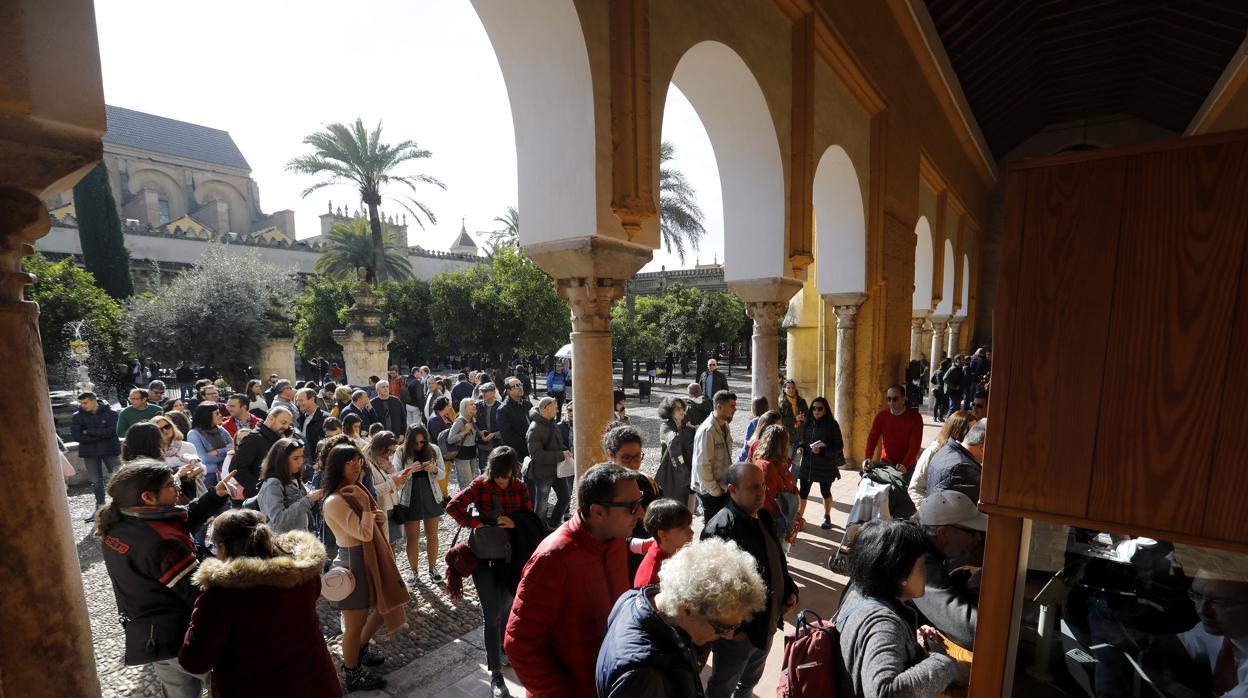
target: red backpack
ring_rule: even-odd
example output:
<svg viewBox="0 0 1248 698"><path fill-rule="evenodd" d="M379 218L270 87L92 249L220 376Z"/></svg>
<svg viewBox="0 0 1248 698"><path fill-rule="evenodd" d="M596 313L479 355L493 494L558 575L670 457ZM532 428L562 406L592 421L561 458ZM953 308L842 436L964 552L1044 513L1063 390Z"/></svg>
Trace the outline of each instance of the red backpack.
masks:
<svg viewBox="0 0 1248 698"><path fill-rule="evenodd" d="M777 688L777 698L835 698L838 694L838 675L842 668L838 623L823 620L812 610L803 610L797 615L795 635L785 637L781 675ZM852 608L837 620L842 622L864 605L879 603L869 599Z"/></svg>

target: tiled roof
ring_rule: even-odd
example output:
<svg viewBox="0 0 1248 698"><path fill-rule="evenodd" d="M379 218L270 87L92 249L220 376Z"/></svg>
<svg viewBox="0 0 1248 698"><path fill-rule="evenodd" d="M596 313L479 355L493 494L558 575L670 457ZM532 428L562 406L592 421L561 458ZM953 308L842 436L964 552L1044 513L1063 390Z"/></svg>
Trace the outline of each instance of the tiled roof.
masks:
<svg viewBox="0 0 1248 698"><path fill-rule="evenodd" d="M108 129L103 138L104 142L248 170L250 166L228 132L221 130L106 104Z"/></svg>
<svg viewBox="0 0 1248 698"><path fill-rule="evenodd" d="M470 248L476 251L477 247L476 243L475 243L465 230L461 230L461 231L451 248L451 249L464 248Z"/></svg>

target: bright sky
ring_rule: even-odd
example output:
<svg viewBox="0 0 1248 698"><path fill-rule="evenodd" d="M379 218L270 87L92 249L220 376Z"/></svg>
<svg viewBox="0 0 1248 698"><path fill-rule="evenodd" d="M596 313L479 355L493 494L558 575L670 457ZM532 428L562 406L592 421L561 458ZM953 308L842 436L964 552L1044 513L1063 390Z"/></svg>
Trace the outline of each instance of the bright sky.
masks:
<svg viewBox="0 0 1248 698"><path fill-rule="evenodd" d="M498 228L493 219L518 201L513 127L503 78L488 37L468 0L409 1L371 0L352 6L320 0L187 3L164 0L95 0L107 103L229 131L252 167L265 212L293 208L300 238L319 233L319 216L329 204L358 206L358 198L349 187L328 187L302 200L299 193L316 179L287 173L283 167L291 157L308 152L301 138L328 123L362 117L368 126L383 121L383 137L391 143L410 138L434 154L408 171L435 175L449 186L445 192L429 186L418 198L436 213L439 222L424 232L409 223L410 242L434 249L447 249L465 220L470 234ZM723 257L722 206L718 175L710 141L689 102L673 88L667 102L662 134L676 146L674 165L688 176L706 216L707 237L697 255L704 262ZM659 250L646 270L690 266ZM386 212L403 213L395 203Z"/></svg>

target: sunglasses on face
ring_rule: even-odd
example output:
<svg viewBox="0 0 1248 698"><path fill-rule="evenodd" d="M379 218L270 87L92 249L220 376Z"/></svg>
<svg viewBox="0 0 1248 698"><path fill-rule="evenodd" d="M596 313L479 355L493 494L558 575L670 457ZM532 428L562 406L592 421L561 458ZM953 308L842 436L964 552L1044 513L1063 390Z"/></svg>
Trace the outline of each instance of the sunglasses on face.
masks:
<svg viewBox="0 0 1248 698"><path fill-rule="evenodd" d="M813 412L824 412L825 410L826 409L821 406L815 406L811 408L812 413Z"/></svg>
<svg viewBox="0 0 1248 698"><path fill-rule="evenodd" d="M636 515L643 505L644 496L632 502L619 502L611 501L598 503L602 506L609 508L625 508L630 515Z"/></svg>
<svg viewBox="0 0 1248 698"><path fill-rule="evenodd" d="M173 427L169 424L164 424L159 427L163 431L172 431Z"/></svg>

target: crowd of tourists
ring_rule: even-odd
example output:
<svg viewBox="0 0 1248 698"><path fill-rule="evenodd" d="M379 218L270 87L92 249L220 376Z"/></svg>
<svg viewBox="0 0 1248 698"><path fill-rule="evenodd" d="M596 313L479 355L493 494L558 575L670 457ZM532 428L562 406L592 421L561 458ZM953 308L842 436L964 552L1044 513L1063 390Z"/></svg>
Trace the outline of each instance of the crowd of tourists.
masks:
<svg viewBox="0 0 1248 698"><path fill-rule="evenodd" d="M125 631L125 663L152 665L168 696L198 696L209 678L214 695L325 695L384 686L384 679L370 670L388 661L375 641L404 627L411 587L443 584L456 599L471 578L480 604L492 695L509 695L502 672L508 663L530 696L745 696L758 684L782 619L801 602L787 559L806 521L807 499L818 484L822 505L821 528L832 528L832 486L846 466L846 445L827 398L805 399L790 379L775 400L754 398L744 444L733 443L737 400L714 359L682 395L660 403L660 461L653 477L642 472L644 438L620 407L601 438L608 462L577 467L571 435L574 413L566 370L553 366L539 396L523 368L504 372L468 369L445 379L422 367L370 377L367 385L296 383L273 375L225 397L210 379L192 385L190 397L168 396L161 380L131 390L121 412L85 392L71 426L92 475L98 511L93 516ZM976 508L987 413L987 393L949 415L938 438L923 448L921 419L900 385L889 387L867 438L865 471L893 468L903 474L902 495L918 509L914 521L882 520L863 525L852 547L849 586L838 609L814 609L836 618L843 664L838 696L933 695L968 676L967 661L953 658L948 645L973 649L978 575L986 519ZM316 617L320 595L341 612L343 683L339 683ZM442 552L438 534L444 515L466 535ZM402 547L412 571L404 578L394 557Z"/></svg>

